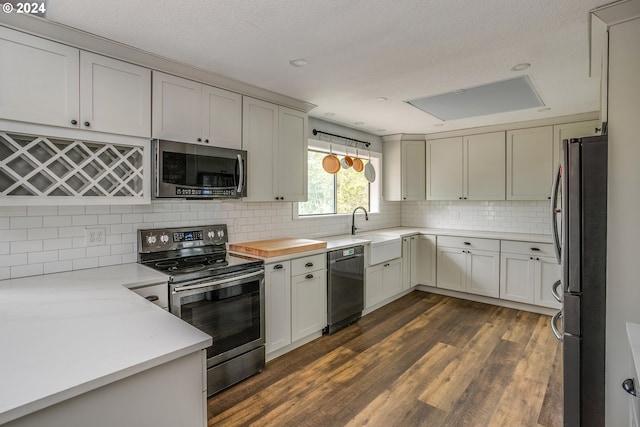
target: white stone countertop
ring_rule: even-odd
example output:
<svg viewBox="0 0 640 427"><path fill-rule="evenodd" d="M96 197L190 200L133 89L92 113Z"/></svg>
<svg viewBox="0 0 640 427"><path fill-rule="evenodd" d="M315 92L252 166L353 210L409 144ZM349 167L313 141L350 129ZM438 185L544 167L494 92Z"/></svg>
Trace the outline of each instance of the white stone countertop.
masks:
<svg viewBox="0 0 640 427"><path fill-rule="evenodd" d="M210 346L212 338L126 288L168 281L167 276L146 267L134 263L121 265L0 281L0 424L20 417Z"/></svg>
<svg viewBox="0 0 640 427"><path fill-rule="evenodd" d="M372 236L376 236L375 240L382 235L389 236L389 238L400 238L411 235L418 234L423 234L480 238L506 240L530 242L535 243L552 243L552 239L551 235L481 231L428 228L405 227L396 227L391 228L372 230L363 230L355 235L348 234L322 237L313 237L314 240L326 241L327 245L326 249L318 249L290 254L276 257L262 257L251 255L252 257L261 259L270 264L307 256L318 254L353 246L371 244L372 242Z"/></svg>
<svg viewBox="0 0 640 427"><path fill-rule="evenodd" d="M635 369L636 375L640 374L640 324L628 322L626 324L628 338L632 354L632 357ZM636 387L638 386L636 383Z"/></svg>

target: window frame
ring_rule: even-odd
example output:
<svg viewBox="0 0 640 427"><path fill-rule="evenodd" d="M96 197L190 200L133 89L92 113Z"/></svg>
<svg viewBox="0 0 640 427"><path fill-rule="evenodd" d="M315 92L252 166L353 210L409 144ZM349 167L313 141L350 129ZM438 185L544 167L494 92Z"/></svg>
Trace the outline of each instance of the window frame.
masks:
<svg viewBox="0 0 640 427"><path fill-rule="evenodd" d="M382 163L382 153L365 149L358 148L360 158L365 159L369 159L369 155L376 169L376 179L369 187L369 214L375 214L380 212L382 197L381 167ZM332 151L336 155L340 157L344 156L348 151L350 155L356 154L356 147L349 146L339 143L330 143L314 139L308 139L307 154L309 150L328 154ZM294 202L293 213L293 219L314 218L323 218L352 215L349 213L335 213L299 214L299 202ZM337 194L334 179L334 205L337 210Z"/></svg>

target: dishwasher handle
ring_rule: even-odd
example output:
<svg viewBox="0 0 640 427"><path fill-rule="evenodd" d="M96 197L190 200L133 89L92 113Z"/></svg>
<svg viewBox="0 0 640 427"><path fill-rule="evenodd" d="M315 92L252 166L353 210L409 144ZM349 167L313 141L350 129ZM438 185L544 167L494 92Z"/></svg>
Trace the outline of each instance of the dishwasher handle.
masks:
<svg viewBox="0 0 640 427"><path fill-rule="evenodd" d="M332 264L336 264L334 263L350 260L356 258L364 257L364 254L356 254L354 255L342 258L335 259L330 261L329 263Z"/></svg>

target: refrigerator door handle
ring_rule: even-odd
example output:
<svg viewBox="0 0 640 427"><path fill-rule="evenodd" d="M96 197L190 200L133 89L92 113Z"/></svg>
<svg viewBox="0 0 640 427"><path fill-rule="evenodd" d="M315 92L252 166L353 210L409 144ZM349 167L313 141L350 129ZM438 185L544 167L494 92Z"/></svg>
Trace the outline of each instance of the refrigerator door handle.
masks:
<svg viewBox="0 0 640 427"><path fill-rule="evenodd" d="M558 288L562 283L560 279L553 283L551 287L551 291L554 298L557 302L562 303L562 297L558 291Z"/></svg>
<svg viewBox="0 0 640 427"><path fill-rule="evenodd" d="M563 341L563 337L562 333L558 330L557 324L558 320L562 317L562 311L559 311L552 317L551 322L551 328L553 332L553 333L558 340L559 341Z"/></svg>
<svg viewBox="0 0 640 427"><path fill-rule="evenodd" d="M553 180L551 196L550 209L552 228L552 234L555 252L557 258L558 264L561 264L561 247L560 240L557 217L557 214L561 212L561 208L557 208L557 201L559 189L562 170L561 164L558 164L556 173Z"/></svg>

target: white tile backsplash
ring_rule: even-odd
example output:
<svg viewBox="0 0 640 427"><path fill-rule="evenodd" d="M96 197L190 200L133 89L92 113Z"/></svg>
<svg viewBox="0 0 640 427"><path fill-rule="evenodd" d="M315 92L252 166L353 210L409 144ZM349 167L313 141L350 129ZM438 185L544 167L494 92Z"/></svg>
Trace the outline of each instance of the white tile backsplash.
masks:
<svg viewBox="0 0 640 427"><path fill-rule="evenodd" d="M402 226L442 228L469 230L541 234L550 234L549 202L545 201L417 201L415 202L403 202L401 221Z"/></svg>
<svg viewBox="0 0 640 427"><path fill-rule="evenodd" d="M150 205L116 206L0 207L0 280L23 276L66 271L132 262L137 260L137 229L192 226L223 223L227 225L231 242L258 240L285 236L314 238L350 233L351 215L325 216L293 218L294 203L252 203L228 201L204 201L200 202L163 200L153 201ZM546 234L550 234L547 202L523 202L421 201L417 202L382 202L381 212L370 214L368 222L360 212L356 217L356 225L361 231L400 226L445 228ZM105 227L106 233L106 246L85 247L85 227Z"/></svg>
<svg viewBox="0 0 640 427"><path fill-rule="evenodd" d="M252 203L229 201L197 201L163 200L153 202L149 205L14 207L0 207L0 280L31 275L53 273L137 261L137 229L192 226L223 223L227 225L231 242L236 242L288 236L309 238L350 233L351 215L320 217L293 218L293 209L297 209L296 204L287 202L277 203L266 202ZM357 225L363 230L399 226L401 217L401 202L382 202L381 213L370 214L370 220L366 223L361 213L356 216ZM107 243L103 246L86 247L85 228L105 227Z"/></svg>

